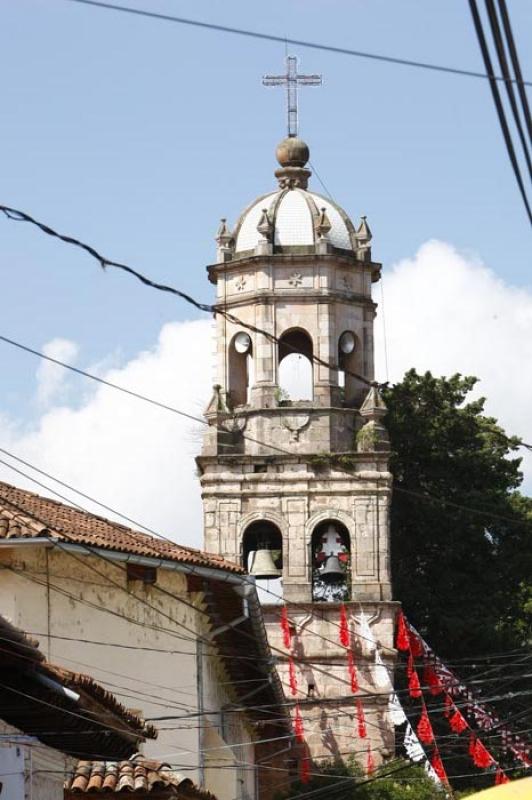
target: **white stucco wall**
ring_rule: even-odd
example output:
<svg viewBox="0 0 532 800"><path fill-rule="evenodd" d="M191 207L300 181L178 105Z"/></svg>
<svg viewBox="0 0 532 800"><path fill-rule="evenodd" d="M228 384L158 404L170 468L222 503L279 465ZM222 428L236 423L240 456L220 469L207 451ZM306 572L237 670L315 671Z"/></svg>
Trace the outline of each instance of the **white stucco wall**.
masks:
<svg viewBox="0 0 532 800"><path fill-rule="evenodd" d="M204 614L178 600L200 604L201 596L188 593L185 575L176 571L159 568L156 587L136 582L127 583L124 564L107 562L95 556L70 554L57 548L49 549L32 545L18 548L0 549L0 563L11 567L0 571L0 611L16 625L37 638L43 651L51 662L89 675L108 689L128 708L139 711L146 719L161 717L182 717L178 719L153 720L160 733L156 740L148 740L142 748L144 754L169 762L196 782L201 783L200 730L198 724L197 635L206 636L209 623ZM215 729L220 719L219 710L235 698L216 658L206 655L203 659L203 708L214 712L206 721ZM233 779L235 770L205 770L206 788L217 794L219 800L229 800L241 796L254 796L252 769L246 769L241 793ZM240 721L225 729L236 743L249 741L251 734ZM253 765L253 746L247 744L238 755L238 759ZM231 753L233 764L237 758L234 749L226 748L220 752ZM214 759L207 749L205 756Z"/></svg>

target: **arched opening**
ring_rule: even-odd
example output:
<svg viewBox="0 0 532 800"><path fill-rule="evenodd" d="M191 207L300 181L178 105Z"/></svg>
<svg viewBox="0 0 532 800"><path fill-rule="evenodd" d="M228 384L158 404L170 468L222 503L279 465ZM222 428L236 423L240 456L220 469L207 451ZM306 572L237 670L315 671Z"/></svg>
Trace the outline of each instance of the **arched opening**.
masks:
<svg viewBox="0 0 532 800"><path fill-rule="evenodd" d="M249 402L250 389L253 382L253 370L252 347L251 339L248 333L243 331L236 334L231 341L228 354L229 368L228 382L229 384L229 396L233 407L244 405Z"/></svg>
<svg viewBox="0 0 532 800"><path fill-rule="evenodd" d="M314 391L313 370L312 360L313 356L313 347L312 340L308 333L301 329L295 328L287 331L280 337L278 354L279 362L279 376L278 380L280 392L280 401L288 401L313 400Z"/></svg>
<svg viewBox="0 0 532 800"><path fill-rule="evenodd" d="M253 575L254 563L257 567L256 553L265 550L270 551L271 555L271 562L274 566L275 570L282 571L282 535L278 527L273 523L268 520L259 520L250 524L246 529L243 536L242 553L242 561L244 568Z"/></svg>
<svg viewBox="0 0 532 800"><path fill-rule="evenodd" d="M340 387L343 391L343 397L345 405L350 406L357 405L360 401L362 392L365 385L352 374L361 374L362 370L362 354L359 339L352 331L345 330L341 335L338 342L338 364L339 368L338 377L338 382Z"/></svg>
<svg viewBox="0 0 532 800"><path fill-rule="evenodd" d="M244 532L242 544L242 563L247 572L256 578L259 601L266 604L275 604L281 602L282 590L283 549L281 532L277 526L268 520L259 520L250 524Z"/></svg>
<svg viewBox="0 0 532 800"><path fill-rule="evenodd" d="M314 601L342 602L350 598L351 557L350 538L347 528L337 520L326 520L316 526L312 534L311 549L312 579L312 597Z"/></svg>

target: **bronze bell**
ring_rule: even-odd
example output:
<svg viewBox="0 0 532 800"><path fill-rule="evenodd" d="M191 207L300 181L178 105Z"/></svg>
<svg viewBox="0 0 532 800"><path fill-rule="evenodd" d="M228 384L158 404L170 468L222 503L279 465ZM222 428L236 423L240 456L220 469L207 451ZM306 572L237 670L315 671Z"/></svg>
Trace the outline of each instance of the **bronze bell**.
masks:
<svg viewBox="0 0 532 800"><path fill-rule="evenodd" d="M329 584L339 583L345 581L345 572L342 568L339 559L337 555L331 554L327 558L324 567L319 573L321 580Z"/></svg>
<svg viewBox="0 0 532 800"><path fill-rule="evenodd" d="M251 567L249 573L251 575L258 579L273 579L281 577L282 573L275 565L272 554L272 550L268 549L259 549L251 553L252 557Z"/></svg>

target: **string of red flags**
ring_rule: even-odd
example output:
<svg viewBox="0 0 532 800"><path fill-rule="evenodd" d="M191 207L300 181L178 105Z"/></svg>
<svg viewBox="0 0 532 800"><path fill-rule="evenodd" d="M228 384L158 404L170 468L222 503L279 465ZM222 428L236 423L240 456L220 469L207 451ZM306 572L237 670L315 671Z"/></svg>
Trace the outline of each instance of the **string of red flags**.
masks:
<svg viewBox="0 0 532 800"><path fill-rule="evenodd" d="M367 730L364 711L362 701L358 698L356 702L357 731L360 738L366 738L367 734Z"/></svg>
<svg viewBox="0 0 532 800"><path fill-rule="evenodd" d="M296 742L304 748L304 753L299 759L299 778L302 783L308 783L310 779L311 765L311 761L305 739L304 725L299 705L296 701L294 710L293 725ZM293 653L292 632L286 606L281 609L280 625L284 647L288 650L288 673L290 692L295 697L298 691L297 676Z"/></svg>
<svg viewBox="0 0 532 800"><path fill-rule="evenodd" d="M423 694L423 688L434 696L443 694L443 715L447 719L451 731L459 736L465 732L469 732L468 754L476 767L482 769L494 769L495 783L508 782L508 778L496 760L467 720L466 716L471 716L478 725L479 709L484 722L488 717L491 721L489 726L484 725L484 731L495 727L494 716L473 699L472 693L460 682L452 672L435 654L400 611L397 618L396 647L407 657L406 672L410 697L421 700L421 712L416 728L418 741L426 745L432 745L430 764L435 774L442 782L448 782L444 766L437 745L427 706ZM519 751L521 763L529 763L529 755L523 742L513 735L511 746L508 747L515 756ZM423 658L423 686L421 685L416 665L416 658ZM465 716L453 701L456 696L464 700ZM405 750L409 751L405 740Z"/></svg>
<svg viewBox="0 0 532 800"><path fill-rule="evenodd" d="M340 618L339 635L340 643L346 648L350 648L350 635L347 617L346 607L342 603L340 610Z"/></svg>
<svg viewBox="0 0 532 800"><path fill-rule="evenodd" d="M366 772L368 776L374 775L375 769L375 763L370 743L368 741L368 745L366 759Z"/></svg>

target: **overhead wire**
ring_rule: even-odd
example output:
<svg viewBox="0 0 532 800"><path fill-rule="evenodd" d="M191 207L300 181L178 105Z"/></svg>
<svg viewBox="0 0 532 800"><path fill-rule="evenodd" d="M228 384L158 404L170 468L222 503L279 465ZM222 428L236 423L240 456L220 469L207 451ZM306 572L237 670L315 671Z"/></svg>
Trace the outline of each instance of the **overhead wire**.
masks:
<svg viewBox="0 0 532 800"><path fill-rule="evenodd" d="M505 143L507 152L529 221L532 225L532 213L514 147L493 69L490 55L485 36L482 22L477 5L476 0L469 0L469 4L476 35L489 79L489 83L497 115Z"/></svg>
<svg viewBox="0 0 532 800"><path fill-rule="evenodd" d="M241 36L292 45L339 54L399 65L476 78L488 79L488 75L475 71L408 59L405 59L346 48L282 36L217 24L140 9L136 9L118 4L93 0L69 0L83 5L130 14L172 23ZM524 85L532 85L526 80ZM503 80L498 76L496 80Z"/></svg>
<svg viewBox="0 0 532 800"><path fill-rule="evenodd" d="M506 0L498 0L498 7L502 22L506 41L512 64L518 93L520 98L523 115L527 128L529 137L532 141L532 119L528 103L527 95L521 69L518 53L513 34L509 13L507 7Z"/></svg>

